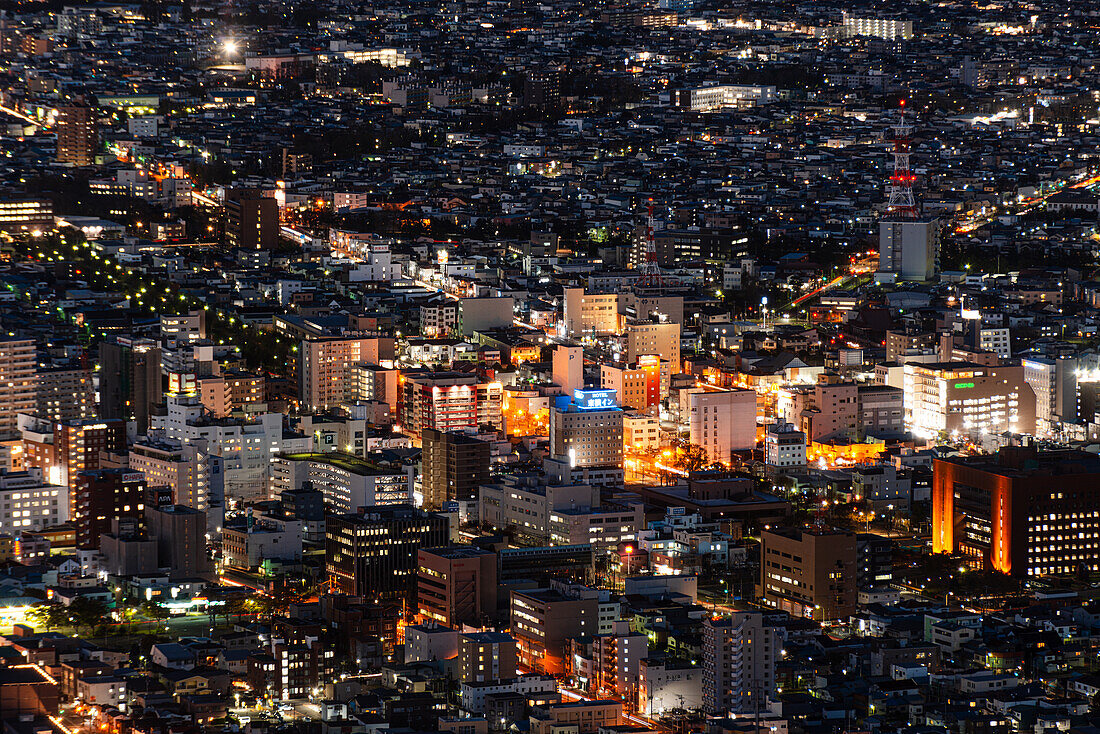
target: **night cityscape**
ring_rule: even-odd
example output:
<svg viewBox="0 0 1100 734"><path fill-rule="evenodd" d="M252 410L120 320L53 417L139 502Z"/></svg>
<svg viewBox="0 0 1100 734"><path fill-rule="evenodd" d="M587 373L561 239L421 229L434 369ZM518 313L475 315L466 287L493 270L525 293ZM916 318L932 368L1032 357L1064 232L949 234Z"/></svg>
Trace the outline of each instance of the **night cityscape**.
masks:
<svg viewBox="0 0 1100 734"><path fill-rule="evenodd" d="M132 3L0 0L0 734L1100 734L1100 3L1095 0L601 0L592 4L511 0L149 0Z"/></svg>

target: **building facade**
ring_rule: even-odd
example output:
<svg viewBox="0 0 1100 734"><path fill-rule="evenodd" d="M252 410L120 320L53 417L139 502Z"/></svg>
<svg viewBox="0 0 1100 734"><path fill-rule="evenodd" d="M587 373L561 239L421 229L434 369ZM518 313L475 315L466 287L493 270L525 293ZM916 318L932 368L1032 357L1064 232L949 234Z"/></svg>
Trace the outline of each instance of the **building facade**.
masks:
<svg viewBox="0 0 1100 734"><path fill-rule="evenodd" d="M773 695L776 687L776 664L781 656L783 635L782 628L768 624L761 612L736 612L727 618L705 619L703 626L703 653L702 698L703 708L708 714L721 715L758 711L766 707L769 696Z"/></svg>
<svg viewBox="0 0 1100 734"><path fill-rule="evenodd" d="M1023 577L1094 572L1100 569L1100 461L1095 454L1068 450L1039 452L1032 446L1001 448L997 455L938 459L933 460L933 551L937 553L959 553L972 565Z"/></svg>
<svg viewBox="0 0 1100 734"><path fill-rule="evenodd" d="M36 406L36 382L35 378L36 352L35 340L31 339L0 338L0 438L13 438L18 435L17 418L18 413L34 413Z"/></svg>
<svg viewBox="0 0 1100 734"><path fill-rule="evenodd" d="M35 531L69 521L69 492L67 487L48 484L41 469L36 466L23 471L0 474L0 535L6 534L14 537L23 533Z"/></svg>
<svg viewBox="0 0 1100 734"><path fill-rule="evenodd" d="M752 450L756 445L757 395L753 390L721 390L702 389L688 393L688 419L690 442L706 449L708 460L712 463L731 464L732 452Z"/></svg>
<svg viewBox="0 0 1100 734"><path fill-rule="evenodd" d="M422 489L425 506L430 509L440 509L445 502L452 500L476 500L478 487L489 481L490 455L491 444L461 432L443 432L433 428L425 428L422 432Z"/></svg>
<svg viewBox="0 0 1100 734"><path fill-rule="evenodd" d="M765 605L785 611L796 617L824 621L846 619L856 611L858 584L858 554L855 534L815 527L802 529L786 528L765 529L761 534L761 574L758 595Z"/></svg>
<svg viewBox="0 0 1100 734"><path fill-rule="evenodd" d="M551 454L555 456L567 456L572 467L600 466L622 466L623 452L623 412L617 405L614 390L575 390L572 403L562 403L551 407L549 425Z"/></svg>
<svg viewBox="0 0 1100 734"><path fill-rule="evenodd" d="M326 521L326 568L332 590L351 595L383 599L414 598L418 575L417 559L420 548L441 547L449 541L448 519L442 515L425 512L410 506L371 507L361 512L330 515Z"/></svg>
<svg viewBox="0 0 1100 734"><path fill-rule="evenodd" d="M966 362L940 362L936 363L906 363L903 374L906 423L913 432L928 437L957 433L963 434L1034 433L1036 397L1031 386L1025 379L1023 367L1019 365L987 366Z"/></svg>

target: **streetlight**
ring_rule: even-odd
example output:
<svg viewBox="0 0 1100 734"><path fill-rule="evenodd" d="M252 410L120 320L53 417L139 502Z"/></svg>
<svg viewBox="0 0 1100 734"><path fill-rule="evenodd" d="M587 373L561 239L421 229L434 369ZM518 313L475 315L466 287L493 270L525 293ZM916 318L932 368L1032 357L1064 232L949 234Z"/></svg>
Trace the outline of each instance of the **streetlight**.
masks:
<svg viewBox="0 0 1100 734"><path fill-rule="evenodd" d="M766 332L767 305L768 303L768 298L765 296L761 298L761 305L763 313L763 318L762 327Z"/></svg>

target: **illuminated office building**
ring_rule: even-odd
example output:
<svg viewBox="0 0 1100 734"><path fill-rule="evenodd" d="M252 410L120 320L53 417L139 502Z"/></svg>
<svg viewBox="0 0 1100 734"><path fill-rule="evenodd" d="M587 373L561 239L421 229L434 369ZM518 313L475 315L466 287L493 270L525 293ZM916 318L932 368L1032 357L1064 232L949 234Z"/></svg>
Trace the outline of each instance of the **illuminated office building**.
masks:
<svg viewBox="0 0 1100 734"><path fill-rule="evenodd" d="M903 384L906 426L917 435L937 436L943 433L1033 433L1035 429L1035 393L1025 378L1023 366L1018 365L986 366L965 362L943 362L939 363L907 363L904 368Z"/></svg>
<svg viewBox="0 0 1100 734"><path fill-rule="evenodd" d="M1100 570L1100 457L1094 454L1069 450L1039 452L1033 447L1003 447L997 455L935 459L933 465L933 551L937 553L957 553L970 558L969 564L1019 576L1036 576Z"/></svg>

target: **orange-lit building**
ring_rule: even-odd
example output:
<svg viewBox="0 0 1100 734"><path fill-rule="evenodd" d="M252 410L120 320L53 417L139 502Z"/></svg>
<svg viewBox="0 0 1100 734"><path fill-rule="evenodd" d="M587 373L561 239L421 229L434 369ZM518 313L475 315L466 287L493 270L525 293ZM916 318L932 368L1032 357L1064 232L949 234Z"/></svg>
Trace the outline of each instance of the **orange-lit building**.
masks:
<svg viewBox="0 0 1100 734"><path fill-rule="evenodd" d="M823 458L828 466L848 464L858 464L872 462L886 450L886 444L882 441L862 443L840 440L842 441L825 442L811 441L807 451L807 459L810 463Z"/></svg>
<svg viewBox="0 0 1100 734"><path fill-rule="evenodd" d="M971 559L970 564L1020 576L1038 576L1100 570L1100 456L1073 450L1039 452L1033 447L1004 447L995 455L934 460L933 469L933 552L958 553Z"/></svg>

